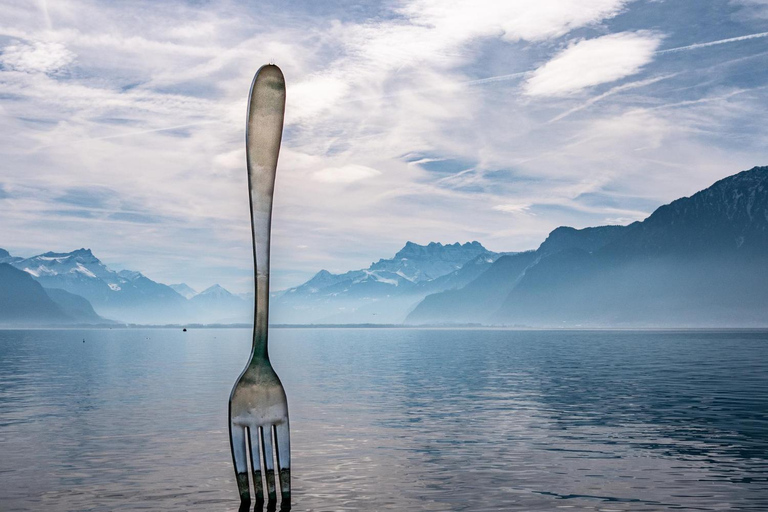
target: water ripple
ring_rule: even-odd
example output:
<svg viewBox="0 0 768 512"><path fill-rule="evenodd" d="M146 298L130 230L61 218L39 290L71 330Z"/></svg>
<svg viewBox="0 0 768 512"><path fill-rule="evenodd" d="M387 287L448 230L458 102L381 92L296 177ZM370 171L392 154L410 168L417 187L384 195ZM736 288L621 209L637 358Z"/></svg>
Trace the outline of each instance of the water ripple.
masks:
<svg viewBox="0 0 768 512"><path fill-rule="evenodd" d="M283 329L272 331L270 352L288 393L291 411L295 510L474 510L765 510L768 506L768 332L593 332L469 330ZM3 510L238 510L226 426L228 394L249 352L250 334L247 330L110 330L96 331L0 331L0 500Z"/></svg>

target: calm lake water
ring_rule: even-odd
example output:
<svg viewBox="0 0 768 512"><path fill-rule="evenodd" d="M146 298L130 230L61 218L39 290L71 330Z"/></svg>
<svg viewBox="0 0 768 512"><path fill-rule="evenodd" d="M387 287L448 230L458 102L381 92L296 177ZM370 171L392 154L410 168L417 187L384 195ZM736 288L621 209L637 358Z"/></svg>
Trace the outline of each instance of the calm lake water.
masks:
<svg viewBox="0 0 768 512"><path fill-rule="evenodd" d="M456 510L768 510L768 332L590 332L467 330L351 329L276 329L271 332L270 352L288 394L291 415L295 511ZM113 330L0 330L0 509L4 511L141 510L235 511L239 508L226 428L228 395L250 351L250 331L244 329L198 330Z"/></svg>

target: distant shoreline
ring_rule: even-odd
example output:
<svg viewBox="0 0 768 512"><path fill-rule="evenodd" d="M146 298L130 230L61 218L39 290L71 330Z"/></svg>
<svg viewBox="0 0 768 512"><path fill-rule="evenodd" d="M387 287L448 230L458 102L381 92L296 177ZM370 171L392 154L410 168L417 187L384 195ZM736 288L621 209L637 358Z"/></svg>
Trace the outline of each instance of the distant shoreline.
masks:
<svg viewBox="0 0 768 512"><path fill-rule="evenodd" d="M768 325L753 327L708 326L668 326L642 327L638 326L616 327L602 327L598 326L584 327L550 327L512 326L496 326L475 324L435 325L372 324L272 324L269 328L276 329L395 329L418 330L422 329L433 330L495 330L518 331L655 331L663 332L676 331L697 331L720 332L727 331L750 332L759 332L768 331ZM189 330L216 329L252 329L253 324L183 324L145 325L141 324L75 325L62 325L24 326L0 325L0 331L15 330L119 330L142 329L185 329Z"/></svg>

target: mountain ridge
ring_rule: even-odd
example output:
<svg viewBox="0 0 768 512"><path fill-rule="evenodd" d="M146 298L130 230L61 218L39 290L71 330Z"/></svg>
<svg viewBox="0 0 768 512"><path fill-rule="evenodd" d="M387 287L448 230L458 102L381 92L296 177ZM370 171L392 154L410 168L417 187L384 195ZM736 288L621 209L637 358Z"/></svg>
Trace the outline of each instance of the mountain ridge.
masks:
<svg viewBox="0 0 768 512"><path fill-rule="evenodd" d="M400 323L410 310L428 293L466 284L497 258L499 254L488 250L477 241L448 244L433 242L423 245L409 241L390 258L382 258L363 269L334 274L326 270L321 270L303 284L272 295L271 320L280 324L298 323ZM462 270L471 261L475 267Z"/></svg>
<svg viewBox="0 0 768 512"><path fill-rule="evenodd" d="M573 326L715 326L768 325L768 290L768 256L768 167L755 167L718 181L706 189L659 207L645 219L625 226L602 226L580 229L561 227L554 230L534 253L535 257L523 268L515 268L500 278L477 289L478 283L455 292L427 296L408 316L406 323L451 323L442 312L449 311L464 321L494 325ZM471 310L478 297L503 296L503 300L471 315L459 313ZM494 266L504 264L500 258Z"/></svg>
<svg viewBox="0 0 768 512"><path fill-rule="evenodd" d="M103 317L112 318L124 323L141 324L195 323L217 323L224 317L235 323L251 321L252 311L247 302L238 297L226 302L201 299L194 302L181 295L171 287L151 280L138 271L124 270L114 271L98 259L90 249L82 248L69 252L56 252L50 251L28 258L14 257L6 250L0 248L0 261L28 274L47 291L58 290L48 293L65 309L83 318L94 320ZM216 284L213 288L220 295L235 296Z"/></svg>
<svg viewBox="0 0 768 512"><path fill-rule="evenodd" d="M188 300L195 296L198 292L189 286L185 283L176 283L178 284L173 284L167 285L172 289Z"/></svg>
<svg viewBox="0 0 768 512"><path fill-rule="evenodd" d="M96 314L88 301L83 298L58 289L45 289L28 273L18 269L8 263L0 263L0 325L20 326L41 325L71 325L78 324L104 325L114 323Z"/></svg>
<svg viewBox="0 0 768 512"><path fill-rule="evenodd" d="M768 324L768 167L756 167L719 180L705 189L656 208L646 219L623 226L599 226L577 229L563 225L551 231L537 249L520 253L495 253L476 241L448 243L432 242L422 245L408 240L392 257L372 262L367 268L335 274L323 269L299 286L271 294L271 322L283 324L445 324L524 325L550 327L655 326L760 326ZM170 286L153 281L137 271L108 269L89 249L81 248L68 253L50 251L28 258L15 257L0 248L0 263L27 274L44 291L28 289L39 309L54 318L77 316L99 322L104 316L125 322L147 324L252 322L253 295L235 295L216 284L199 293L182 283Z"/></svg>

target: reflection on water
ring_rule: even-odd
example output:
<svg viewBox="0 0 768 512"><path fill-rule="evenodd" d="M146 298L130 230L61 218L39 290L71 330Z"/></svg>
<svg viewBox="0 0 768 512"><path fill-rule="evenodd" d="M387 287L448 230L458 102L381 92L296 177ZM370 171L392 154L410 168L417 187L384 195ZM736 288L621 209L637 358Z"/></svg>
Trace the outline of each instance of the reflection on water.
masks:
<svg viewBox="0 0 768 512"><path fill-rule="evenodd" d="M238 512L260 512L264 511L269 512L287 512L292 510L291 503L279 503L279 508L277 502L267 502L266 504L262 501L256 501L252 506L250 502L242 502L239 507Z"/></svg>
<svg viewBox="0 0 768 512"><path fill-rule="evenodd" d="M768 510L768 332L567 332L472 330L282 329L271 332L271 356L288 393L292 428L294 510L551 510L562 507L577 510ZM0 501L2 510L239 510L226 426L228 394L248 355L249 330L109 330L97 331L0 331Z"/></svg>

